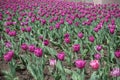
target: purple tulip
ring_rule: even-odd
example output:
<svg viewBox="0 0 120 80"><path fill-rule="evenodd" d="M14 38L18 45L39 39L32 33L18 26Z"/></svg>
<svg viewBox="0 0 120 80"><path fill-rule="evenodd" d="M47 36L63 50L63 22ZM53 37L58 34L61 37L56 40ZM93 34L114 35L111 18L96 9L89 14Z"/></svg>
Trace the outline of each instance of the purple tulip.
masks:
<svg viewBox="0 0 120 80"><path fill-rule="evenodd" d="M5 55L4 53L4 60L8 62L12 60L14 53L14 51L10 50L12 51L8 51Z"/></svg>
<svg viewBox="0 0 120 80"><path fill-rule="evenodd" d="M99 30L96 26L94 29L95 32L98 32Z"/></svg>
<svg viewBox="0 0 120 80"><path fill-rule="evenodd" d="M57 54L57 58L61 61L63 61L65 58L65 53L63 52L61 52Z"/></svg>
<svg viewBox="0 0 120 80"><path fill-rule="evenodd" d="M41 22L42 25L46 24L46 20L42 19Z"/></svg>
<svg viewBox="0 0 120 80"><path fill-rule="evenodd" d="M66 44L70 43L70 39L71 38L68 37L64 38L65 43L68 43Z"/></svg>
<svg viewBox="0 0 120 80"><path fill-rule="evenodd" d="M56 26L55 24L56 29L59 29L60 27L60 23L56 23Z"/></svg>
<svg viewBox="0 0 120 80"><path fill-rule="evenodd" d="M89 40L90 42L94 42L94 36L89 36Z"/></svg>
<svg viewBox="0 0 120 80"><path fill-rule="evenodd" d="M71 34L67 33L65 35L64 33L64 38L67 38L71 36L69 35Z"/></svg>
<svg viewBox="0 0 120 80"><path fill-rule="evenodd" d="M41 48L36 48L34 51L35 56L40 57L42 57L43 52Z"/></svg>
<svg viewBox="0 0 120 80"><path fill-rule="evenodd" d="M98 60L101 58L101 54L100 53L96 53L95 55L94 53L94 58Z"/></svg>
<svg viewBox="0 0 120 80"><path fill-rule="evenodd" d="M114 51L116 52L114 54L116 58L120 58L120 50L116 50L118 51Z"/></svg>
<svg viewBox="0 0 120 80"><path fill-rule="evenodd" d="M78 44L74 44L72 47L74 52L79 52L80 50L80 45Z"/></svg>
<svg viewBox="0 0 120 80"><path fill-rule="evenodd" d="M43 41L43 36L39 36L39 39Z"/></svg>
<svg viewBox="0 0 120 80"><path fill-rule="evenodd" d="M10 44L12 43L8 41L6 43L5 41L5 45L8 49L9 48L13 45Z"/></svg>
<svg viewBox="0 0 120 80"><path fill-rule="evenodd" d="M69 25L72 25L73 21L71 20L69 20L67 21Z"/></svg>
<svg viewBox="0 0 120 80"><path fill-rule="evenodd" d="M85 66L86 65L86 61L85 60L81 60L79 59L75 61L75 66L80 69L83 69Z"/></svg>
<svg viewBox="0 0 120 80"><path fill-rule="evenodd" d="M22 27L21 30L21 31L25 32L26 30L27 29Z"/></svg>
<svg viewBox="0 0 120 80"><path fill-rule="evenodd" d="M96 48L97 51L99 51L103 48L102 47L101 45L97 45Z"/></svg>
<svg viewBox="0 0 120 80"><path fill-rule="evenodd" d="M47 39L43 41L43 43L45 46L49 45L49 39L48 41Z"/></svg>
<svg viewBox="0 0 120 80"><path fill-rule="evenodd" d="M32 29L29 25L26 29L27 32L31 32Z"/></svg>
<svg viewBox="0 0 120 80"><path fill-rule="evenodd" d="M5 31L7 34L11 31L10 30L9 28L6 28Z"/></svg>
<svg viewBox="0 0 120 80"><path fill-rule="evenodd" d="M83 34L84 33L80 32L78 33L78 37L82 39L83 38Z"/></svg>
<svg viewBox="0 0 120 80"><path fill-rule="evenodd" d="M35 45L30 45L29 44L28 49L30 52L34 52L35 48L36 48Z"/></svg>
<svg viewBox="0 0 120 80"><path fill-rule="evenodd" d="M23 50L27 50L28 49L28 45L25 43L24 42L21 46L21 47Z"/></svg>
<svg viewBox="0 0 120 80"><path fill-rule="evenodd" d="M16 36L16 31L11 31L8 33L9 35L10 36L13 37L11 36Z"/></svg>
<svg viewBox="0 0 120 80"><path fill-rule="evenodd" d="M53 26L51 26L48 28L52 31L53 30Z"/></svg>
<svg viewBox="0 0 120 80"><path fill-rule="evenodd" d="M111 34L114 34L115 30L116 29L110 28L109 30Z"/></svg>
<svg viewBox="0 0 120 80"><path fill-rule="evenodd" d="M79 22L75 22L75 26L78 27L79 26Z"/></svg>

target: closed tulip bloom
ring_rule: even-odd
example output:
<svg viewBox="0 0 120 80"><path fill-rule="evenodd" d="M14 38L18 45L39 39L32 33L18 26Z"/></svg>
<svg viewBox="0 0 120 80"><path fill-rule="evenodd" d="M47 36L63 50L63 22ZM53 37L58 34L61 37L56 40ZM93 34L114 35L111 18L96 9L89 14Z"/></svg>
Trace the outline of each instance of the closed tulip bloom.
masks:
<svg viewBox="0 0 120 80"><path fill-rule="evenodd" d="M56 64L56 60L54 59L50 59L49 61L49 65L54 67Z"/></svg>
<svg viewBox="0 0 120 80"><path fill-rule="evenodd" d="M10 36L13 37L11 36L16 36L16 31L11 31L8 33L9 35Z"/></svg>
<svg viewBox="0 0 120 80"><path fill-rule="evenodd" d="M48 41L47 39L43 41L43 43L45 46L49 45L49 39Z"/></svg>
<svg viewBox="0 0 120 80"><path fill-rule="evenodd" d="M101 54L100 53L96 53L95 55L94 53L94 57L97 61L98 60L101 58Z"/></svg>
<svg viewBox="0 0 120 80"><path fill-rule="evenodd" d="M74 52L76 52L80 51L80 45L78 44L74 44L72 47Z"/></svg>
<svg viewBox="0 0 120 80"><path fill-rule="evenodd" d="M95 32L98 32L99 30L96 26L94 29Z"/></svg>
<svg viewBox="0 0 120 80"><path fill-rule="evenodd" d="M83 34L84 33L80 32L78 33L78 37L82 39L83 38Z"/></svg>
<svg viewBox="0 0 120 80"><path fill-rule="evenodd" d="M101 45L97 45L96 48L97 51L99 51L103 48L102 47Z"/></svg>
<svg viewBox="0 0 120 80"><path fill-rule="evenodd" d="M70 37L70 34L69 33L65 33L64 36L64 38L69 37Z"/></svg>
<svg viewBox="0 0 120 80"><path fill-rule="evenodd" d="M94 36L89 36L89 40L90 42L94 42Z"/></svg>
<svg viewBox="0 0 120 80"><path fill-rule="evenodd" d="M12 60L14 53L14 51L10 50L12 51L8 51L5 55L4 53L4 60L8 62Z"/></svg>
<svg viewBox="0 0 120 80"><path fill-rule="evenodd" d="M9 48L12 46L11 42L7 41L6 43L5 41L5 45L8 49Z"/></svg>
<svg viewBox="0 0 120 80"><path fill-rule="evenodd" d="M57 54L57 58L61 61L63 61L65 57L65 53L63 52L61 52Z"/></svg>
<svg viewBox="0 0 120 80"><path fill-rule="evenodd" d="M46 20L42 19L41 22L42 25L46 24Z"/></svg>
<svg viewBox="0 0 120 80"><path fill-rule="evenodd" d="M111 76L114 77L119 77L120 75L120 68L113 68L111 72L110 73Z"/></svg>
<svg viewBox="0 0 120 80"><path fill-rule="evenodd" d="M69 20L67 21L69 25L72 25L73 21L71 20Z"/></svg>
<svg viewBox="0 0 120 80"><path fill-rule="evenodd" d="M12 22L14 26L15 24L16 26L17 22Z"/></svg>
<svg viewBox="0 0 120 80"><path fill-rule="evenodd" d="M115 30L116 29L110 28L109 30L111 34L114 34Z"/></svg>
<svg viewBox="0 0 120 80"><path fill-rule="evenodd" d="M5 31L7 34L11 31L10 30L9 28L6 28Z"/></svg>
<svg viewBox="0 0 120 80"><path fill-rule="evenodd" d="M34 52L34 51L36 47L34 45L30 45L29 44L28 49L30 52Z"/></svg>
<svg viewBox="0 0 120 80"><path fill-rule="evenodd" d="M21 46L21 47L23 50L27 50L28 49L28 45L25 43L24 42Z"/></svg>
<svg viewBox="0 0 120 80"><path fill-rule="evenodd" d="M27 32L31 32L32 29L29 25L26 29Z"/></svg>
<svg viewBox="0 0 120 80"><path fill-rule="evenodd" d="M100 65L98 60L92 60L90 63L91 68L95 70L99 69L99 67Z"/></svg>
<svg viewBox="0 0 120 80"><path fill-rule="evenodd" d="M43 41L43 36L39 36L39 39Z"/></svg>
<svg viewBox="0 0 120 80"><path fill-rule="evenodd" d="M116 58L120 58L120 50L118 50L114 52L114 54Z"/></svg>
<svg viewBox="0 0 120 80"><path fill-rule="evenodd" d="M68 37L64 38L65 43L68 43L66 44L70 43L70 38L69 37L67 38Z"/></svg>
<svg viewBox="0 0 120 80"><path fill-rule="evenodd" d="M60 23L56 23L56 26L55 24L56 29L59 29L60 27Z"/></svg>
<svg viewBox="0 0 120 80"><path fill-rule="evenodd" d="M80 69L83 69L85 67L86 63L86 61L84 60L79 60L79 59L75 61L75 66Z"/></svg>
<svg viewBox="0 0 120 80"><path fill-rule="evenodd" d="M53 26L51 26L48 28L52 31L54 29Z"/></svg>
<svg viewBox="0 0 120 80"><path fill-rule="evenodd" d="M43 52L41 48L36 48L34 51L35 56L40 57L42 57Z"/></svg>
<svg viewBox="0 0 120 80"><path fill-rule="evenodd" d="M26 30L27 29L22 27L21 30L21 31L25 32Z"/></svg>
<svg viewBox="0 0 120 80"><path fill-rule="evenodd" d="M75 22L75 26L78 27L79 26L79 22Z"/></svg>

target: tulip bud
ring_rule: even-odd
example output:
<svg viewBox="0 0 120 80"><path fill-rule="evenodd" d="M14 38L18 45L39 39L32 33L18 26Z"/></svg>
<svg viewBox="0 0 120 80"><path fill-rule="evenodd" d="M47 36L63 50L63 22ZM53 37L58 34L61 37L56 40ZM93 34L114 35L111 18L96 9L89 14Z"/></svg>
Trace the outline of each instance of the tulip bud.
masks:
<svg viewBox="0 0 120 80"><path fill-rule="evenodd" d="M61 61L63 61L65 57L65 53L63 52L61 52L57 54L57 58Z"/></svg>
<svg viewBox="0 0 120 80"><path fill-rule="evenodd" d="M86 63L87 62L83 60L79 60L79 59L75 61L75 66L80 69L83 69L85 67Z"/></svg>
<svg viewBox="0 0 120 80"><path fill-rule="evenodd" d="M99 67L100 65L98 60L93 60L90 62L90 67L91 65L92 69L96 70L100 68Z"/></svg>

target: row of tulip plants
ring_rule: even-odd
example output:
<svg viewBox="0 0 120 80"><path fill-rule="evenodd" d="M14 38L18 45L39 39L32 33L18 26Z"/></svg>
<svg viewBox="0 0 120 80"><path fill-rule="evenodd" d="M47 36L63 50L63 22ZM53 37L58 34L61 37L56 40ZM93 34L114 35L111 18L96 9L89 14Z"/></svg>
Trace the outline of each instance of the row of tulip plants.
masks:
<svg viewBox="0 0 120 80"><path fill-rule="evenodd" d="M6 0L4 1L0 1L0 49L0 56L9 66L9 70L3 70L4 75L7 80L19 80L19 77L16 75L17 69L21 70L25 68L33 77L36 80L45 80L45 71L47 68L47 72L53 80L119 80L120 72L120 33L120 4L113 4L95 5L92 3L73 2L61 1L39 0Z"/></svg>

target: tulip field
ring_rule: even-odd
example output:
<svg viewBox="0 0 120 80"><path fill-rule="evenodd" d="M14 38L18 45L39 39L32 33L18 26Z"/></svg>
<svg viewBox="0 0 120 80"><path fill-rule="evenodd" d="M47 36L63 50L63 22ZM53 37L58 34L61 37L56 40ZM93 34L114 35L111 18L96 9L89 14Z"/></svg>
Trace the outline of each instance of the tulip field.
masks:
<svg viewBox="0 0 120 80"><path fill-rule="evenodd" d="M0 3L0 80L120 80L120 4L107 4L99 5L101 4L94 5L94 3L72 2L66 1L44 0L1 0Z"/></svg>

